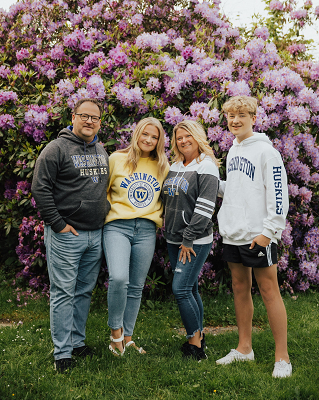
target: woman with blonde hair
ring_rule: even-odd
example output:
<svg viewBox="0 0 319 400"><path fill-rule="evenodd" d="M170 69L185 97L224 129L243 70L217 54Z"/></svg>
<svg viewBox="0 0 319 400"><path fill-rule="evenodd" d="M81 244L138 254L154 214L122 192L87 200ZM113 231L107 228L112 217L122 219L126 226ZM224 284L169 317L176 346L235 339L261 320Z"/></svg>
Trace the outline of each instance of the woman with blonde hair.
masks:
<svg viewBox="0 0 319 400"><path fill-rule="evenodd" d="M213 228L212 217L215 207L219 184L219 163L208 143L204 129L200 123L190 120L185 120L176 125L173 130L172 147L175 157L162 189L165 212L165 232L170 262L174 275L172 287L186 332L188 341L182 346L183 357L192 357L199 361L206 358L205 349L205 343L203 331L203 305L198 290L198 276L211 249L213 238Z"/></svg>
<svg viewBox="0 0 319 400"><path fill-rule="evenodd" d="M108 324L111 330L109 350L116 355L123 355L126 347L131 346L141 353L145 353L142 347L137 347L132 338L133 332L139 309L145 280L154 254L156 235L156 228L162 226L162 216L163 208L160 196L162 184L169 170L169 166L164 148L164 131L160 121L155 118L150 117L140 120L132 135L131 144L125 149L114 152L109 159L110 174L108 189L108 197L111 207L106 219L103 234L103 247L109 273L108 300Z"/></svg>

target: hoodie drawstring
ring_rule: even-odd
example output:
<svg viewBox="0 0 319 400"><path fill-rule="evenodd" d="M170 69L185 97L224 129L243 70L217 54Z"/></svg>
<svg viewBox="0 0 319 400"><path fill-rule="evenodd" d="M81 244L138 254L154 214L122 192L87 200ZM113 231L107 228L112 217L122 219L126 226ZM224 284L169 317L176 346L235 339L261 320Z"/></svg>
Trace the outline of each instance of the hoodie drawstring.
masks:
<svg viewBox="0 0 319 400"><path fill-rule="evenodd" d="M99 157L98 157L96 145L95 143L94 147L95 145L95 150L97 162L97 165L99 169L100 182L102 182L101 167L101 161Z"/></svg>

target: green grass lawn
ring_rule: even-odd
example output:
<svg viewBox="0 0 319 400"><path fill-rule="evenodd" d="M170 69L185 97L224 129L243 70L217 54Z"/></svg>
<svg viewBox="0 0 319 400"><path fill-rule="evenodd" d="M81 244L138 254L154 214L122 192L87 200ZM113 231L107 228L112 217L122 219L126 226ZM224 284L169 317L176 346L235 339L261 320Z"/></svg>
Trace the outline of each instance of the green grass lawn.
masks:
<svg viewBox="0 0 319 400"><path fill-rule="evenodd" d="M9 285L0 284L0 318L24 322L20 326L0 328L0 399L62 400L89 399L176 399L319 399L319 293L300 295L295 300L287 295L284 299L288 315L288 346L293 369L293 377L285 379L275 379L271 377L274 360L274 343L260 296L254 296L255 313L254 325L263 328L252 335L256 362L238 363L226 366L216 366L215 361L237 345L237 332L231 332L215 336L207 335L208 359L199 363L193 360L185 360L181 358L180 346L185 340L178 332L181 322L176 304L173 300L144 304L141 309L133 338L148 352L142 356L132 349L128 349L124 357L115 357L108 350L110 332L107 323L107 307L105 295L95 292L87 326L87 344L95 349L96 355L91 359L79 361L74 369L67 374L59 374L53 370L53 348L49 328L49 309L47 300L31 301L23 308L17 308ZM232 295L204 299L206 325L223 326L235 324L235 318Z"/></svg>

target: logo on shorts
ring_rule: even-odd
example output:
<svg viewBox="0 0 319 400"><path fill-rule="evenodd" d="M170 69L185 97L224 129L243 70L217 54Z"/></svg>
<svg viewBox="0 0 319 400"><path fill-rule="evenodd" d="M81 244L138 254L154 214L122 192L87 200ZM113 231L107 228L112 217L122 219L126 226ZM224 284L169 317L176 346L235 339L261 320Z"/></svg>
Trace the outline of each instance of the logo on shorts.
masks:
<svg viewBox="0 0 319 400"><path fill-rule="evenodd" d="M266 255L264 253L260 251L258 254L258 257L261 257Z"/></svg>
<svg viewBox="0 0 319 400"><path fill-rule="evenodd" d="M152 188L151 185L144 181L138 181L131 185L128 192L128 197L130 201L135 207L140 208L147 207L152 201L154 197L154 193Z"/></svg>

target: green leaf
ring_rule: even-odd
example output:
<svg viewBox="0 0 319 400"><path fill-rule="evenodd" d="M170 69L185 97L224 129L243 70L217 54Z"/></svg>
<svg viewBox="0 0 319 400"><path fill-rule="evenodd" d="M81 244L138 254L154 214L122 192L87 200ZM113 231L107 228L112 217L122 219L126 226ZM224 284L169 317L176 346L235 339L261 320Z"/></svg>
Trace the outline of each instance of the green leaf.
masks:
<svg viewBox="0 0 319 400"><path fill-rule="evenodd" d="M155 307L153 302L150 300L146 300L146 302L147 306L151 309L155 309L153 308Z"/></svg>
<svg viewBox="0 0 319 400"><path fill-rule="evenodd" d="M159 75L164 74L172 78L174 78L175 75L174 72L170 71L161 71L160 70Z"/></svg>
<svg viewBox="0 0 319 400"><path fill-rule="evenodd" d="M105 143L107 146L108 146L116 144L117 144L121 143L117 140L115 139L111 139L109 140Z"/></svg>

